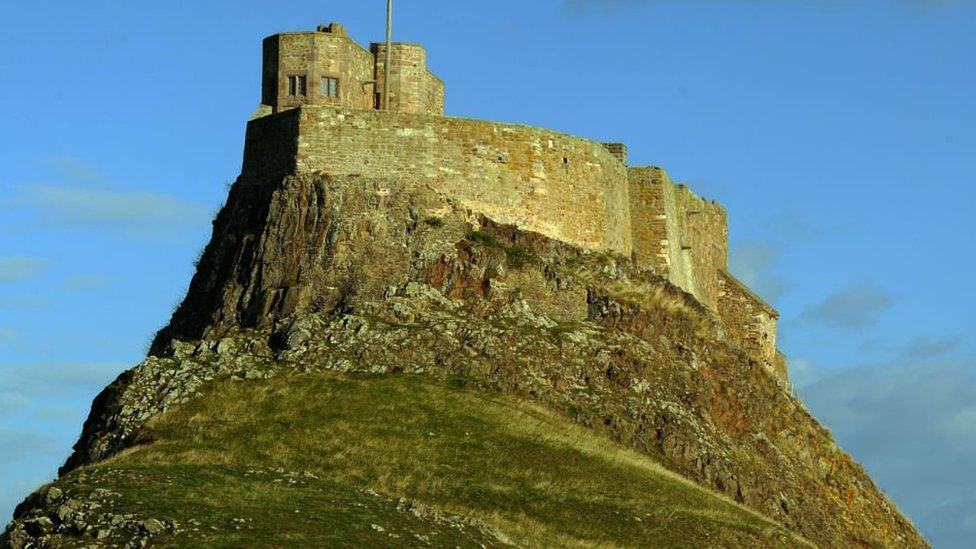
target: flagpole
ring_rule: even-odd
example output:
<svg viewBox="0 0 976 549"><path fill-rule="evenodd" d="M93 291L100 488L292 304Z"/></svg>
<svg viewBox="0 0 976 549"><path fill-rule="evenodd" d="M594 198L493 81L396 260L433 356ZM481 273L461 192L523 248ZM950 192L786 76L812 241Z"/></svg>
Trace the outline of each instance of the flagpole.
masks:
<svg viewBox="0 0 976 549"><path fill-rule="evenodd" d="M387 13L386 44L385 73L384 81L383 104L384 110L389 110L390 100L391 75L392 55L392 20L393 0L387 0Z"/></svg>

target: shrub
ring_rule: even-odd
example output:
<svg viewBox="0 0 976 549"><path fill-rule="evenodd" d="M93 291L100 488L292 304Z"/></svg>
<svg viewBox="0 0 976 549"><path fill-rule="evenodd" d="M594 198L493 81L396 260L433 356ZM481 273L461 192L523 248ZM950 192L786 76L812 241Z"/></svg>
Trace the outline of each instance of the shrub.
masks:
<svg viewBox="0 0 976 549"><path fill-rule="evenodd" d="M520 269L528 265L534 264L538 262L538 258L532 250L518 245L514 245L505 249L507 266L514 269Z"/></svg>
<svg viewBox="0 0 976 549"><path fill-rule="evenodd" d="M472 231L467 236L468 239L472 241L483 245L487 247L492 247L497 246L497 241L494 235L483 231Z"/></svg>
<svg viewBox="0 0 976 549"><path fill-rule="evenodd" d="M425 224L433 228L440 228L444 226L444 222L442 218L436 217L427 217L424 221Z"/></svg>

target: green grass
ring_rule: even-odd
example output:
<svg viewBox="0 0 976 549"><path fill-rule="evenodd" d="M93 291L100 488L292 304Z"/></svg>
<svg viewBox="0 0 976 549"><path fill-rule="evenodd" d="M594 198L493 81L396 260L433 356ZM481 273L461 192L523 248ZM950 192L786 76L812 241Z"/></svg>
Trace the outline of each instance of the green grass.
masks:
<svg viewBox="0 0 976 549"><path fill-rule="evenodd" d="M491 546L492 536L472 525L462 530L433 518L396 508L398 497L456 515L470 517L520 546L655 547L794 547L802 543L778 525L669 472L650 460L530 404L412 376L359 377L334 374L308 374L284 379L216 383L201 397L154 420L146 435L147 443L98 466L84 469L83 489L102 486L121 494L116 506L153 518L202 523L197 529L155 542L180 546L385 546L418 546L430 541L431 546ZM319 478L273 473L274 468L292 472L307 471Z"/></svg>

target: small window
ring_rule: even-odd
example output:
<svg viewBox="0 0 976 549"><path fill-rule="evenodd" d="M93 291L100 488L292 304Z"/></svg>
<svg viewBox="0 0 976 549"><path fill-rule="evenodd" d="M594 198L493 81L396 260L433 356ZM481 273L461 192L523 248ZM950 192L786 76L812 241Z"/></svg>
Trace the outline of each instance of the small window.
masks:
<svg viewBox="0 0 976 549"><path fill-rule="evenodd" d="M321 96L338 99L339 95L339 82L337 78L329 77L322 77L320 91Z"/></svg>
<svg viewBox="0 0 976 549"><path fill-rule="evenodd" d="M307 95L307 80L305 75L293 75L288 77L288 94L292 96L303 95L301 96Z"/></svg>

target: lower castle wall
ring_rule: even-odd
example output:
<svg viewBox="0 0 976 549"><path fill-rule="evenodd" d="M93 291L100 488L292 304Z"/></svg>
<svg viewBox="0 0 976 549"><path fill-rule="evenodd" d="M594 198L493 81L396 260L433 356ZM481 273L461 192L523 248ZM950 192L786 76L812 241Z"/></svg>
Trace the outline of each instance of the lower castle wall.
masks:
<svg viewBox="0 0 976 549"><path fill-rule="evenodd" d="M694 195L686 186L673 184L664 171L655 167L629 169L602 144L538 128L417 114L306 106L249 121L242 178L260 185L294 172L318 172L420 183L475 213L584 248L610 251L634 257L637 263L653 268L718 314L730 328L733 336L764 359L785 380L784 362L775 349L777 312L727 272L727 215L719 205Z"/></svg>
<svg viewBox="0 0 976 549"><path fill-rule="evenodd" d="M758 297L726 270L720 270L717 279L719 289L718 313L732 332L732 336L748 348L759 354L776 373L785 379L785 362L776 349L776 341L778 317L776 311Z"/></svg>
<svg viewBox="0 0 976 549"><path fill-rule="evenodd" d="M254 183L266 183L279 180L288 174L294 172L296 159L298 153L299 109L293 109L274 114L268 114L259 108L257 116L247 123L242 169L242 177Z"/></svg>
<svg viewBox="0 0 976 549"><path fill-rule="evenodd" d="M298 148L296 170L421 181L473 211L482 213L494 219L590 249L612 250L628 256L632 252L632 236L626 166L598 143L538 128L481 121L414 114L315 107L302 107L299 111Z"/></svg>

